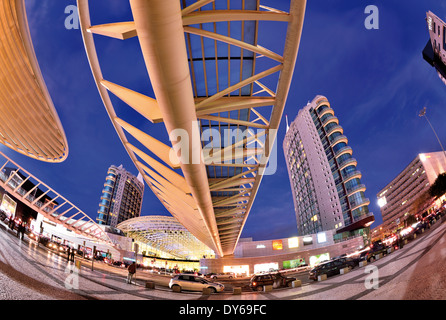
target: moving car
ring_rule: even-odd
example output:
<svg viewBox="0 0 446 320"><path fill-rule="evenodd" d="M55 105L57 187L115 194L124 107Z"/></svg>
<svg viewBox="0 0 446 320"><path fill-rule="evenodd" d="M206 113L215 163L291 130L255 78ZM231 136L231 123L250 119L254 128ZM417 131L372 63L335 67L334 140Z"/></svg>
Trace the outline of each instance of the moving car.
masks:
<svg viewBox="0 0 446 320"><path fill-rule="evenodd" d="M236 278L236 274L232 272L228 272L224 273L216 274L210 276L210 278L215 280L218 279L231 279Z"/></svg>
<svg viewBox="0 0 446 320"><path fill-rule="evenodd" d="M274 287L272 288L286 287L290 286L291 282L295 281L297 278L290 277L286 277L279 272L273 272L275 273L257 274L253 275L250 280L250 284L249 285L252 290L257 291L263 291L264 287L268 285L272 285Z"/></svg>
<svg viewBox="0 0 446 320"><path fill-rule="evenodd" d="M341 269L347 268L351 270L358 264L353 259L345 258L340 258L338 259L332 260L325 262L321 263L312 269L309 274L309 279L316 281L318 280L318 276L325 274L329 277L339 274Z"/></svg>
<svg viewBox="0 0 446 320"><path fill-rule="evenodd" d="M185 290L190 291L201 291L205 288L210 288L213 293L220 292L224 290L224 285L220 283L210 281L202 277L191 274L180 274L175 276L170 280L169 284L169 288L174 289L174 287L178 287L179 291Z"/></svg>

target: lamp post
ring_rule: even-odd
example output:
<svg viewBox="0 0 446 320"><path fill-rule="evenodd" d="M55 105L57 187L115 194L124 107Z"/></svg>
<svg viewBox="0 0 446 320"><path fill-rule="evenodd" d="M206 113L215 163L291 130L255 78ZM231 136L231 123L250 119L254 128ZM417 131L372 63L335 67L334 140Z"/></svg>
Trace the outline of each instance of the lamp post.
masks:
<svg viewBox="0 0 446 320"><path fill-rule="evenodd" d="M446 158L446 155L444 149L438 136L429 120L426 115L426 107L424 107L419 113L419 117L423 117L424 116L434 133L438 141L443 152L443 154Z"/></svg>

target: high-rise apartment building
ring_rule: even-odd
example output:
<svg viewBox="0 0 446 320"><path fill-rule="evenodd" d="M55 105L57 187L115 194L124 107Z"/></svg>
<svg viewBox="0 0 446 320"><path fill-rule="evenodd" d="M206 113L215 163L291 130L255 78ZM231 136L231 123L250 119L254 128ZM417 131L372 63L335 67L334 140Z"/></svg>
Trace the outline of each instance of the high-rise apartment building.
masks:
<svg viewBox="0 0 446 320"><path fill-rule="evenodd" d="M361 172L356 169L357 161L352 156L352 149L348 144L348 140L327 99L322 96L316 96L313 101L299 111L295 119L287 129L283 145L292 191L299 235L311 234L327 230L336 230L337 234L367 228L374 222L374 216L369 211L368 206L370 202L365 196L366 187L361 182Z"/></svg>
<svg viewBox="0 0 446 320"><path fill-rule="evenodd" d="M114 227L121 222L131 218L139 217L141 212L142 202L144 190L144 183L140 173L137 177L124 169L122 165L118 167L112 165L108 170L99 205L97 220L98 224L108 225Z"/></svg>
<svg viewBox="0 0 446 320"><path fill-rule="evenodd" d="M425 193L435 181L438 175L446 171L446 155L442 152L433 152L418 155L395 178L377 194L378 202L383 219L382 228L384 232L393 232L399 228L409 216L419 214L419 210L423 210L425 206L416 204L417 199Z"/></svg>
<svg viewBox="0 0 446 320"><path fill-rule="evenodd" d="M439 76L442 81L446 84L446 23L443 21L430 11L426 12L426 20L430 38L427 43L426 47L423 51L423 57L431 66L435 67Z"/></svg>

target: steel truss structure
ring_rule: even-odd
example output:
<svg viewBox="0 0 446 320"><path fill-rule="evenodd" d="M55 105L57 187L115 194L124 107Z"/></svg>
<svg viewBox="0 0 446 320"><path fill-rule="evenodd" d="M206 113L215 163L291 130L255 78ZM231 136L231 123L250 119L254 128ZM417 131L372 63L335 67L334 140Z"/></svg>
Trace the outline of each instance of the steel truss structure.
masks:
<svg viewBox="0 0 446 320"><path fill-rule="evenodd" d="M118 248L118 244L113 242L102 228L81 210L53 189L24 169L1 152L0 157L4 158L0 165L0 187L18 199L23 203L53 222L61 225L79 235L85 236L96 241L100 241ZM8 175L6 168L10 171Z"/></svg>
<svg viewBox="0 0 446 320"><path fill-rule="evenodd" d="M124 232L128 236L140 242L145 244L169 258L186 259L198 260L204 256L210 257L213 255L213 252L194 236L182 225L173 217L163 216L144 216L126 220L118 224L117 228Z"/></svg>
<svg viewBox="0 0 446 320"><path fill-rule="evenodd" d="M133 20L95 25L91 23L89 0L78 0L79 17L86 51L94 78L108 114L125 148L147 184L171 214L197 238L221 256L232 254L239 239L268 164L288 94L298 52L306 4L306 0L291 0L289 13L261 5L259 0L198 0L129 0ZM94 34L124 40L137 37L155 97L145 95L104 78L96 49ZM129 123L115 110L110 93L121 100L144 117L145 122ZM172 145L155 139L149 129L160 122L164 123ZM282 43L279 53L259 45L260 40ZM284 33L271 32L272 27L285 24ZM269 34L270 39L261 39L263 33Z"/></svg>

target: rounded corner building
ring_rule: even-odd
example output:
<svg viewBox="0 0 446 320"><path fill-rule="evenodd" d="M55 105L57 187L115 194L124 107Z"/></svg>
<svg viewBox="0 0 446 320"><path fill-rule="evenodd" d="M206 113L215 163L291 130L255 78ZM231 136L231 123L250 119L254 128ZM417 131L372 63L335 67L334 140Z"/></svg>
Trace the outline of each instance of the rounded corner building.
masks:
<svg viewBox="0 0 446 320"><path fill-rule="evenodd" d="M283 144L284 152L292 190L299 235L315 234L321 231L336 230L335 238L343 239L359 232L368 238L370 225L374 222L374 216L369 211L368 207L370 200L365 197L366 186L361 183L361 172L356 169L357 161L352 156L352 148L348 145L348 141L328 100L323 96L317 96L301 110L287 129Z"/></svg>
<svg viewBox="0 0 446 320"><path fill-rule="evenodd" d="M121 165L118 167L111 165L108 170L101 196L101 202L99 203L99 207L97 219L98 224L103 225L107 225L115 227L123 221L140 216L144 191L144 184L141 175L135 176L126 170Z"/></svg>

